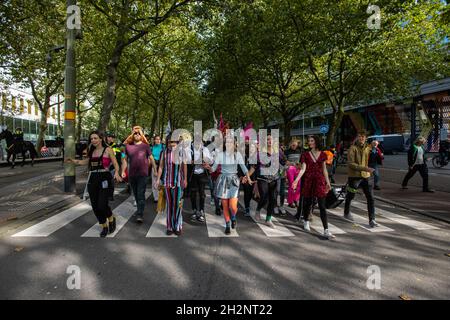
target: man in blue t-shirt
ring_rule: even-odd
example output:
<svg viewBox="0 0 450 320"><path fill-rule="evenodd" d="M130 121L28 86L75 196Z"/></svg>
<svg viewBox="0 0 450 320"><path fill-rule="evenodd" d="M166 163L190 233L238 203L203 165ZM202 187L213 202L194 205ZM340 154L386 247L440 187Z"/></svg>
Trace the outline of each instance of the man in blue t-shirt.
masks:
<svg viewBox="0 0 450 320"><path fill-rule="evenodd" d="M152 192L155 204L156 203L158 202L158 198L159 192L157 184L157 174L159 167L160 163L161 155L165 148L161 141L161 137L159 136L155 136L153 140L153 146L151 146L151 151L152 155L151 158L152 164L151 162L152 182Z"/></svg>

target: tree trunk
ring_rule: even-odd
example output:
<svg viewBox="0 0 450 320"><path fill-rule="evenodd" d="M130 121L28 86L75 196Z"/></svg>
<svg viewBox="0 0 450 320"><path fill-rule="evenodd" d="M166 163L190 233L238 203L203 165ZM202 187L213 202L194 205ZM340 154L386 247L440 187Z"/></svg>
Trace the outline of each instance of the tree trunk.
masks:
<svg viewBox="0 0 450 320"><path fill-rule="evenodd" d="M58 125L57 123L58 128L58 132L57 136L60 137L63 135L63 132L61 124L61 112L60 97L59 92L57 96L58 101L57 108L57 117Z"/></svg>
<svg viewBox="0 0 450 320"><path fill-rule="evenodd" d="M263 123L263 127L266 128L268 127L268 118L266 114L263 109L262 105L259 105Z"/></svg>
<svg viewBox="0 0 450 320"><path fill-rule="evenodd" d="M136 123L136 119L139 112L140 100L140 88L142 76L142 73L140 69L136 80L135 95L134 107L132 117L133 120L132 121L134 126Z"/></svg>
<svg viewBox="0 0 450 320"><path fill-rule="evenodd" d="M327 146L330 146L336 143L335 138L336 140L336 134L341 124L344 114L344 108L339 106L338 111L333 112L333 120L330 126L326 141Z"/></svg>
<svg viewBox="0 0 450 320"><path fill-rule="evenodd" d="M77 113L76 130L76 135L75 142L79 142L81 138L82 128L82 113L78 111Z"/></svg>
<svg viewBox="0 0 450 320"><path fill-rule="evenodd" d="M151 134L153 137L156 133L155 130L156 125L157 117L156 111L154 110L151 123Z"/></svg>
<svg viewBox="0 0 450 320"><path fill-rule="evenodd" d="M116 36L115 47L113 51L109 62L106 68L106 77L107 83L105 91L104 100L101 111L100 116L98 129L101 131L106 131L108 127L116 97L116 89L118 73L118 68L123 51L127 45L125 41L126 32L128 27L128 18L130 6L130 1L125 1L121 3L123 6L121 10L119 23Z"/></svg>
<svg viewBox="0 0 450 320"><path fill-rule="evenodd" d="M49 108L49 104L46 102L41 113L41 116L39 128L39 133L37 143L37 150L36 150L39 156L40 158L41 156L41 149L44 145L45 135L48 127L47 122L47 112Z"/></svg>
<svg viewBox="0 0 450 320"><path fill-rule="evenodd" d="M284 145L288 146L291 138L291 133L292 123L290 119L285 118L284 121L284 128L283 126L284 134Z"/></svg>
<svg viewBox="0 0 450 320"><path fill-rule="evenodd" d="M116 125L115 132L116 138L119 138L119 126L120 118L118 117L116 117Z"/></svg>
<svg viewBox="0 0 450 320"><path fill-rule="evenodd" d="M129 118L129 114L127 111L125 118L125 130L127 130L128 132L129 124L128 126Z"/></svg>
<svg viewBox="0 0 450 320"><path fill-rule="evenodd" d="M116 96L117 71L119 63L122 50L115 50L113 54L112 58L106 69L107 79L107 85L106 85L104 101L101 111L98 127L100 131L106 131L111 117L111 113L115 102Z"/></svg>

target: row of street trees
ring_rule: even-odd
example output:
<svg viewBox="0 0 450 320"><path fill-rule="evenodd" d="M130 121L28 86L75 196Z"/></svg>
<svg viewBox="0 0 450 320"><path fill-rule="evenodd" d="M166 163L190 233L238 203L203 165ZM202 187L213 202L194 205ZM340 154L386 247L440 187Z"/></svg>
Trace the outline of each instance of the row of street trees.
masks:
<svg viewBox="0 0 450 320"><path fill-rule="evenodd" d="M327 143L332 143L343 116L345 106L370 100L410 95L415 83L449 76L448 47L444 37L449 34L448 8L445 2L436 0L414 1L379 0L372 3L380 8L380 28L372 28L373 11L368 12L369 2L356 0L329 1L321 0L224 0L157 0L153 1L119 0L101 1L87 0L78 2L82 13L82 40L77 42L77 135L79 140L82 127L106 129L125 135L131 126L137 124L144 126L151 134L162 133L168 121L174 127L190 127L195 119L212 125L212 114L222 114L233 126L240 127L252 120L256 126L266 126L273 120L281 121L284 132L290 132L293 118L305 111L331 109L333 118ZM47 114L51 96L63 92L64 74L64 54L51 51L55 47L64 43L66 14L64 2L53 0L32 1L6 0L0 4L0 63L3 83L13 82L30 89L43 115ZM41 119L38 149L43 145L47 125L45 116ZM46 60L49 50L52 54L51 63Z"/></svg>

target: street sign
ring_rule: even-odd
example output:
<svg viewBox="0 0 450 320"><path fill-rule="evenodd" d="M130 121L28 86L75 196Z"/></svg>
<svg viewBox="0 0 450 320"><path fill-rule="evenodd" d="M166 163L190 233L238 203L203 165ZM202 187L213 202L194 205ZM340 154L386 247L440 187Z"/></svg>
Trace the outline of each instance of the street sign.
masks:
<svg viewBox="0 0 450 320"><path fill-rule="evenodd" d="M320 131L323 135L324 134L328 133L329 129L329 125L328 124L324 124L320 126Z"/></svg>

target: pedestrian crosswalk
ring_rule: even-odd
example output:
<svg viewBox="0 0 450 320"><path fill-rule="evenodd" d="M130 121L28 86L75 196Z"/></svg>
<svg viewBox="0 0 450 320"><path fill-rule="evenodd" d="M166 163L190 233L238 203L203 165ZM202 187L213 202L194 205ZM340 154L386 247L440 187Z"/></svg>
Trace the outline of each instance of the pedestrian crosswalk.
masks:
<svg viewBox="0 0 450 320"><path fill-rule="evenodd" d="M320 219L313 219L310 226L313 230L319 233L322 233L323 231L323 227L321 222ZM336 235L341 234L346 234L347 232L336 226L334 224L328 223L329 230L331 233ZM290 213L293 216L295 216L296 212L297 211L289 208L288 207L286 211Z"/></svg>
<svg viewBox="0 0 450 320"><path fill-rule="evenodd" d="M223 217L217 215L208 209L205 215L205 221L207 226L208 236L214 238L227 236L228 237L239 237L238 231L235 229L231 229L231 233L230 235L226 235L224 234L225 222ZM206 203L205 206L206 208Z"/></svg>
<svg viewBox="0 0 450 320"><path fill-rule="evenodd" d="M400 226L419 231L432 230L438 230L438 227L430 223L426 223L410 217L396 213L394 207L376 208L377 219L379 226L375 228L371 228L368 223L366 204L355 200L352 204L352 214L355 221L348 221L343 216L343 207L329 209L329 229L332 234L344 236L353 233L357 230L371 234L377 234L396 231ZM207 197L205 204L205 223L194 223L194 228L206 228L207 237L212 238L228 237L233 238L242 236L249 232L257 232L269 238L290 237L300 236L297 231L301 230L296 220L291 217L272 217L273 226L265 223L266 213L265 209L261 209L261 220L257 221L255 215L256 203L252 201L251 208L251 217L245 218L239 213L237 229L232 229L230 236L224 233L225 224L223 216L219 216L214 213L214 208ZM55 215L12 235L12 237L48 237L65 228L88 213L92 214L89 219L93 225L87 230L80 230L80 238L98 238L101 230L93 215L89 200L77 204ZM114 238L120 235L131 220L137 208L134 204L134 197L130 196L123 200L113 210L117 220L115 232L107 236L107 238ZM155 214L153 206L147 206L146 211L147 220L153 220L145 236L147 238L177 238L176 235L166 235L166 213ZM311 223L311 229L318 234L324 233L320 217L315 217ZM184 218L188 217L191 213L185 202ZM292 216L296 214L296 209L286 208ZM151 192L147 191L145 195L146 200L150 197ZM255 224L257 228L249 228L248 223ZM246 228L240 228L242 224L246 224ZM243 208L243 199L239 202Z"/></svg>
<svg viewBox="0 0 450 320"><path fill-rule="evenodd" d="M90 202L84 201L68 209L22 231L11 236L14 237L46 237L50 235L70 223L79 218L91 210Z"/></svg>
<svg viewBox="0 0 450 320"><path fill-rule="evenodd" d="M170 235L166 235L166 219L167 217L165 213L161 213L157 214L146 236L148 238L154 238L171 237L173 238L178 237L174 234Z"/></svg>
<svg viewBox="0 0 450 320"><path fill-rule="evenodd" d="M115 215L116 219L116 230L113 234L108 234L107 237L115 237L120 230L124 227L127 222L132 216L136 210L136 207L133 206L134 198L135 197L131 196L113 210L113 214ZM100 224L96 223L87 231L81 237L98 237L101 230ZM149 190L145 194L145 199L148 199L151 193Z"/></svg>
<svg viewBox="0 0 450 320"><path fill-rule="evenodd" d="M266 210L264 209L261 210L261 220L257 222L256 218L255 213L257 205L255 202L251 202L251 217L253 221L257 223L257 224L266 236L271 237L287 237L296 236L288 229L274 217L272 217L272 221L274 225L273 228L265 224L266 216Z"/></svg>
<svg viewBox="0 0 450 320"><path fill-rule="evenodd" d="M416 220L410 219L405 217L386 210L379 208L375 208L376 215L380 215L390 220L394 221L398 223L403 224L415 229L420 230L431 230L440 229L435 226L430 225ZM353 201L355 202L351 204L357 208L364 210L365 206L364 204L357 201Z"/></svg>

